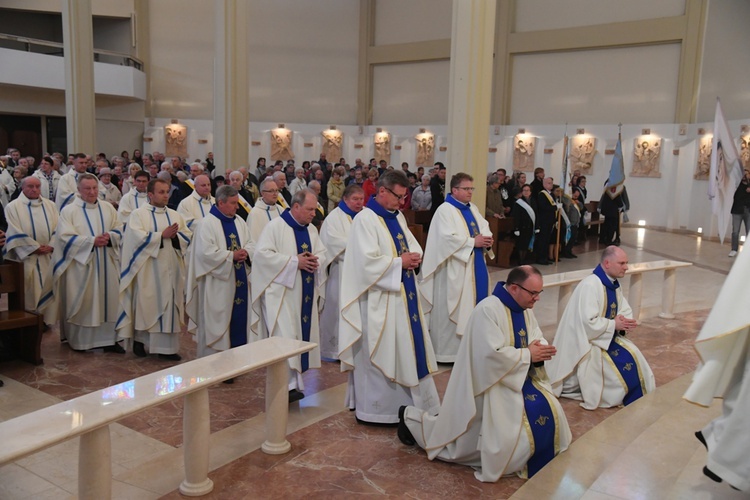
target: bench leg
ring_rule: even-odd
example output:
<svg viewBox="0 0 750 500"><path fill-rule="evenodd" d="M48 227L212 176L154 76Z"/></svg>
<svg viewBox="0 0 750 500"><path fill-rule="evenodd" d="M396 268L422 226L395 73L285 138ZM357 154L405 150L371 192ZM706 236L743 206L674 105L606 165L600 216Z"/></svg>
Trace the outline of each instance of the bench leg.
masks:
<svg viewBox="0 0 750 500"><path fill-rule="evenodd" d="M676 282L676 269L666 269L664 272L664 279L662 291L662 312L660 312L658 316L665 319L672 319L675 317L673 313L675 296Z"/></svg>
<svg viewBox="0 0 750 500"><path fill-rule="evenodd" d="M289 372L288 362L284 360L267 367L265 400L266 406L266 439L261 448L264 453L275 455L287 453L292 447L286 438L289 402L288 390Z"/></svg>
<svg viewBox="0 0 750 500"><path fill-rule="evenodd" d="M642 298L642 273L633 273L630 278L630 286L628 300L632 310L634 320L639 320Z"/></svg>
<svg viewBox="0 0 750 500"><path fill-rule="evenodd" d="M111 448L109 427L105 426L89 432L80 436L79 451L78 478L78 497L83 500L90 499L94 500L111 499Z"/></svg>
<svg viewBox="0 0 750 500"><path fill-rule="evenodd" d="M179 488L180 493L187 496L201 496L207 494L213 490L213 482L207 477L209 465L210 429L209 397L207 387L185 396L183 423L185 478Z"/></svg>
<svg viewBox="0 0 750 500"><path fill-rule="evenodd" d="M559 324L565 309L574 289L574 284L566 284L559 287L558 301L557 310L557 320L558 324Z"/></svg>

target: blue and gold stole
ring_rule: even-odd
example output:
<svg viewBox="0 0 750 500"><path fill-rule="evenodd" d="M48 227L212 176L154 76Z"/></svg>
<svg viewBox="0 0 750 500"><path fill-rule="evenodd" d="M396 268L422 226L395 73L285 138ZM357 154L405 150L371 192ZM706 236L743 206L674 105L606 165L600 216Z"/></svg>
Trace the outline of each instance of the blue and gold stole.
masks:
<svg viewBox="0 0 750 500"><path fill-rule="evenodd" d="M339 208L353 220L357 214L359 212L356 212L350 209L343 200L341 200L338 205Z"/></svg>
<svg viewBox="0 0 750 500"><path fill-rule="evenodd" d="M607 352L621 376L627 387L627 392L622 403L626 406L643 396L643 388L638 365L634 357L624 344L619 341L620 334L616 331L607 350ZM606 274L600 264L593 272L599 279L605 288L607 302L604 313L605 317L613 320L617 315L619 305L617 299L616 290L621 286L617 280L612 281Z"/></svg>
<svg viewBox="0 0 750 500"><path fill-rule="evenodd" d="M313 309L314 287L314 274L304 270L299 270L301 276L302 286L301 319L302 341L310 342L310 337ZM281 214L281 218L293 229L298 253L308 252L312 253L312 248L307 225L301 225L292 218L289 208ZM304 352L301 356L301 366L302 372L306 371L309 367L309 354Z"/></svg>
<svg viewBox="0 0 750 500"><path fill-rule="evenodd" d="M234 272L235 290L229 330L230 336L230 346L235 347L247 344L248 300L248 286L246 269L244 261L234 261ZM233 217L228 217L221 213L216 205L212 205L209 213L214 216L220 221L226 240L227 250L234 251L242 249Z"/></svg>
<svg viewBox="0 0 750 500"><path fill-rule="evenodd" d="M424 331L418 303L419 298L416 286L415 271L402 269L401 280L407 303L407 307L410 319L409 323L413 339L418 378L422 378L429 374L424 341ZM399 256L405 252L409 252L408 244L402 228L397 218L398 211L391 212L383 208L372 196L366 205L382 219L390 234Z"/></svg>
<svg viewBox="0 0 750 500"><path fill-rule="evenodd" d="M531 447L532 455L527 463L527 478L531 477L553 459L557 451L557 444L555 439L557 423L555 413L546 396L537 385L529 373L522 388L525 412L531 431L533 442ZM498 282L493 293L504 305L510 313L513 331L514 347L518 349L528 347L528 332L523 308L518 304L504 287L505 282Z"/></svg>
<svg viewBox="0 0 750 500"><path fill-rule="evenodd" d="M477 304L482 300L487 297L489 286L489 275L484 256L484 249L476 246L473 251L474 255L475 299L476 298L475 304ZM477 222L472 212L469 204L464 204L456 200L450 193L446 198L446 202L457 208L463 217L468 229L471 239L480 234Z"/></svg>

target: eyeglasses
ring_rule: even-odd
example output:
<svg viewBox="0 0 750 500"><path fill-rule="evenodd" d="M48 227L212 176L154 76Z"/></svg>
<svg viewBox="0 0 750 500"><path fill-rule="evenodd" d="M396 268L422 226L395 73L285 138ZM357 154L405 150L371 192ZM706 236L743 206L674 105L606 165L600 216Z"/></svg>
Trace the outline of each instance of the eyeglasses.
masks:
<svg viewBox="0 0 750 500"><path fill-rule="evenodd" d="M473 187L457 187L457 189L460 189L468 192L472 192L477 188Z"/></svg>
<svg viewBox="0 0 750 500"><path fill-rule="evenodd" d="M521 285L517 283L512 283L517 286L531 295L531 297L537 297L541 295L541 293L545 290L536 291L532 291L527 289Z"/></svg>
<svg viewBox="0 0 750 500"><path fill-rule="evenodd" d="M387 187L383 186L384 188L392 194L400 201L404 199L406 195L397 195L394 191Z"/></svg>
<svg viewBox="0 0 750 500"><path fill-rule="evenodd" d="M262 190L262 192L267 193L278 193L278 190Z"/></svg>

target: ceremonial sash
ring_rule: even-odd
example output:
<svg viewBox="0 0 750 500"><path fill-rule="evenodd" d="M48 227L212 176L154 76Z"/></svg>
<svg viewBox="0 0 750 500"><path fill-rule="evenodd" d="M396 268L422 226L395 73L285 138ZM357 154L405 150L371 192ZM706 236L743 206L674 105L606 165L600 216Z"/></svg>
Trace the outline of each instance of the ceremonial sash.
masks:
<svg viewBox="0 0 750 500"><path fill-rule="evenodd" d="M475 304L477 304L482 300L487 297L489 286L489 275L486 263L484 257L483 248L478 247L474 247L473 251L474 255L475 299ZM460 211L466 224L471 238L473 238L480 234L476 220L471 210L470 204L465 204L458 201L449 193L445 201Z"/></svg>
<svg viewBox="0 0 750 500"><path fill-rule="evenodd" d="M555 439L557 424L556 414L546 395L529 374L525 380L522 390L525 414L533 437L533 442L531 447L532 455L527 463L527 477L530 478L554 458L559 447ZM493 293L504 305L510 313L514 339L514 345L517 349L528 347L528 334L524 310L513 298L504 286L505 282L498 282Z"/></svg>
<svg viewBox="0 0 750 500"><path fill-rule="evenodd" d="M625 406L640 398L644 394L639 367L633 355L626 346L619 338L620 334L616 331L608 347L607 352L617 370L620 374L627 388L627 393L622 401ZM616 319L619 305L617 299L616 290L621 286L617 280L612 281L599 264L593 272L605 287L607 301L603 315L609 319Z"/></svg>
<svg viewBox="0 0 750 500"><path fill-rule="evenodd" d="M535 213L532 207L521 197L516 202L516 204L520 205L527 213L531 219L533 224L532 235L529 242L528 249L532 251L534 247L535 233L535 228L536 230L535 223Z"/></svg>
<svg viewBox="0 0 750 500"><path fill-rule="evenodd" d="M242 195L238 193L238 202L242 207L249 215L251 208L251 207L249 203L247 201Z"/></svg>
<svg viewBox="0 0 750 500"><path fill-rule="evenodd" d="M412 335L416 361L418 378L421 379L429 374L424 341L424 330L418 304L419 299L416 284L415 274L413 270L402 269L401 280L407 304L407 308L410 320L409 324ZM382 207L372 196L366 205L382 219L391 236L399 257L402 253L410 251L402 228L397 218L398 211L391 212Z"/></svg>
<svg viewBox="0 0 750 500"><path fill-rule="evenodd" d="M556 205L553 199L549 193L545 190L542 190L541 193L543 193L551 205Z"/></svg>
<svg viewBox="0 0 750 500"><path fill-rule="evenodd" d="M353 220L357 214L359 212L356 212L350 209L343 200L341 200L338 205L339 208Z"/></svg>
<svg viewBox="0 0 750 500"><path fill-rule="evenodd" d="M277 204L281 206L282 208L286 209L290 208L289 207L286 201L281 193L278 193L277 198Z"/></svg>
<svg viewBox="0 0 750 500"><path fill-rule="evenodd" d="M230 346L235 347L247 344L248 300L248 293L247 274L244 261L234 261L234 276L235 290L229 330L230 336ZM211 207L209 214L214 216L220 221L226 240L227 250L232 251L243 249L235 225L234 217L228 217L221 213L215 205Z"/></svg>
<svg viewBox="0 0 750 500"><path fill-rule="evenodd" d="M323 218L325 217L325 212L323 208L320 203L317 203L317 210L320 214L322 219Z"/></svg>
<svg viewBox="0 0 750 500"><path fill-rule="evenodd" d="M300 269L302 285L301 320L302 340L306 342L310 342L310 336L313 313L314 286L314 278L313 273ZM311 253L312 248L307 225L300 225L292 216L288 209L281 214L281 218L293 229L297 248L298 254L306 252ZM309 354L304 352L301 356L301 367L303 373L309 368Z"/></svg>

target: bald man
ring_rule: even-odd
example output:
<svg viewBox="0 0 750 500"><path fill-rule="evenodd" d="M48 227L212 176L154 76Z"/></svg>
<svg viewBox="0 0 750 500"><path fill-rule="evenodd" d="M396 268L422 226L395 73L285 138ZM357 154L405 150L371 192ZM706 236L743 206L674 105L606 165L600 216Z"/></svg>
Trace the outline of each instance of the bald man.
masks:
<svg viewBox="0 0 750 500"><path fill-rule="evenodd" d="M193 232L195 229L194 225L202 220L210 211L211 207L215 205L215 200L211 193L211 185L209 177L204 174L200 174L194 180L194 189L192 193L181 201L177 208L177 212L184 218L188 228Z"/></svg>

